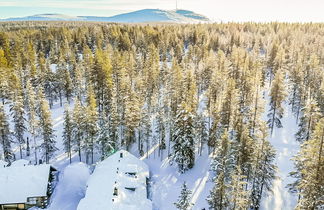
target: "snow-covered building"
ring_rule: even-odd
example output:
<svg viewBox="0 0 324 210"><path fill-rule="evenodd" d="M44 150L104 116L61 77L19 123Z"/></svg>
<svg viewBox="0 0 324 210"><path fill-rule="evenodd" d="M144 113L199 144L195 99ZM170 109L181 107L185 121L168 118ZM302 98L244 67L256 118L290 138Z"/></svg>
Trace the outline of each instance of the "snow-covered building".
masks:
<svg viewBox="0 0 324 210"><path fill-rule="evenodd" d="M28 165L23 161L18 161L17 163L13 162L11 166L5 167L0 167L0 210L28 209L29 208L35 206L43 208L47 206L48 200L51 195L53 191L54 182L57 177L57 170L48 164L38 165Z"/></svg>
<svg viewBox="0 0 324 210"><path fill-rule="evenodd" d="M135 157L135 156L124 150L120 150L98 164L97 165L93 173L90 177L87 183L87 188L85 197L79 203L77 210L87 210L91 209L96 210L152 210L152 202L149 198L148 182L149 178L149 168L144 162Z"/></svg>

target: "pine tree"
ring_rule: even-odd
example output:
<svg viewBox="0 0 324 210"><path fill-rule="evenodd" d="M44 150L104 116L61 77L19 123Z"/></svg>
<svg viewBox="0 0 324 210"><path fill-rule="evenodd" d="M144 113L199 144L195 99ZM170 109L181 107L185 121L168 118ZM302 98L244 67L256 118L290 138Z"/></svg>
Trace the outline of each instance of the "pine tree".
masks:
<svg viewBox="0 0 324 210"><path fill-rule="evenodd" d="M101 153L101 158L102 160L109 156L110 154L116 150L117 146L115 141L113 141L113 138L114 134L112 134L112 124L110 121L108 115L107 117L105 111L103 111L100 115L99 123L99 127L97 143L99 144L99 146Z"/></svg>
<svg viewBox="0 0 324 210"><path fill-rule="evenodd" d="M230 199L229 197L230 204L230 209L234 209L243 210L248 209L249 205L249 191L246 190L245 187L247 184L246 180L245 182L246 176L242 175L242 171L239 166L232 172L231 176L230 191Z"/></svg>
<svg viewBox="0 0 324 210"><path fill-rule="evenodd" d="M204 117L203 113L202 113L198 115L196 119L196 135L198 146L199 155L201 155L203 150L204 145L208 140L208 136L207 123Z"/></svg>
<svg viewBox="0 0 324 210"><path fill-rule="evenodd" d="M321 117L321 114L319 109L315 100L309 100L306 105L301 111L302 111L302 117L300 118L299 129L297 133L296 134L296 140L300 142L303 142L308 140L311 138L311 134L312 134L315 128L316 123L318 122Z"/></svg>
<svg viewBox="0 0 324 210"><path fill-rule="evenodd" d="M108 118L110 137L111 141L114 142L115 148L119 147L118 146L118 133L119 119L117 106L116 88L113 88L112 93L112 101L110 111L108 117L109 115L109 120Z"/></svg>
<svg viewBox="0 0 324 210"><path fill-rule="evenodd" d="M233 79L229 79L227 82L227 87L225 95L222 106L221 113L221 121L222 127L226 129L227 131L231 129L229 128L233 128L233 124L237 115L238 107L238 91L235 87L235 80Z"/></svg>
<svg viewBox="0 0 324 210"><path fill-rule="evenodd" d="M253 173L251 177L252 186L250 198L251 202L251 209L259 209L262 197L262 195L268 193L266 192L271 192L272 188L273 180L277 177L275 176L277 168L274 164L276 153L274 149L267 139L268 130L264 122L260 128L260 130L256 135L257 140L256 143L253 156L253 161L252 165L253 169Z"/></svg>
<svg viewBox="0 0 324 210"><path fill-rule="evenodd" d="M190 203L191 197L192 192L189 190L186 184L186 182L184 182L182 186L181 192L179 197L176 203L174 203L175 207L180 210L190 210L192 205L194 204Z"/></svg>
<svg viewBox="0 0 324 210"><path fill-rule="evenodd" d="M54 156L55 151L59 150L55 147L56 142L51 118L51 114L48 102L45 98L45 97L42 91L40 89L39 94L39 98L40 102L39 107L39 118L40 122L39 124L41 132L40 131L43 141L43 142L40 146L40 147L43 152L43 156L46 163L48 164L50 159Z"/></svg>
<svg viewBox="0 0 324 210"><path fill-rule="evenodd" d="M0 48L0 75L2 79L0 81L0 97L4 104L4 100L9 97L8 94L9 90L8 89L9 83L8 85L9 76L10 72L8 66L8 62L5 56L5 54L4 50Z"/></svg>
<svg viewBox="0 0 324 210"><path fill-rule="evenodd" d="M70 163L72 162L71 158L72 152L72 138L73 124L72 119L71 112L69 109L68 105L65 106L64 115L64 124L63 139L64 149L67 154L68 152L68 155Z"/></svg>
<svg viewBox="0 0 324 210"><path fill-rule="evenodd" d="M140 105L138 100L138 96L136 95L135 91L131 90L127 97L125 101L125 126L126 134L125 139L123 143L127 150L128 150L130 146L135 140L135 129L139 126L140 116Z"/></svg>
<svg viewBox="0 0 324 210"><path fill-rule="evenodd" d="M310 139L302 144L299 152L294 158L296 166L298 176L294 176L299 179L297 179L297 183L295 186L300 198L298 201L297 209L319 209L324 206L323 196L324 194L324 176L323 178L324 170L324 119L321 119L316 125L316 127Z"/></svg>
<svg viewBox="0 0 324 210"><path fill-rule="evenodd" d="M23 146L25 142L24 135L24 134L26 130L25 121L26 121L25 116L24 104L22 94L19 87L17 88L19 88L16 92L13 98L13 101L10 108L10 111L13 118L14 128L14 135L18 144L19 144L20 156L21 160L23 157Z"/></svg>
<svg viewBox="0 0 324 210"><path fill-rule="evenodd" d="M190 169L194 166L195 158L194 132L193 115L189 112L186 103L182 102L177 111L177 116L175 122L175 129L173 133L173 140L174 142L172 156L172 162L176 162L180 173L183 173Z"/></svg>
<svg viewBox="0 0 324 210"><path fill-rule="evenodd" d="M219 210L225 209L228 207L229 203L229 196L228 194L229 186L225 179L226 179L224 173L225 172L220 172L214 180L214 185L211 191L210 190L210 194L207 199L209 206L210 209Z"/></svg>
<svg viewBox="0 0 324 210"><path fill-rule="evenodd" d="M69 103L70 103L73 93L73 86L72 81L69 70L65 70L64 73L64 88L65 96L68 102Z"/></svg>
<svg viewBox="0 0 324 210"><path fill-rule="evenodd" d="M81 152L83 145L84 141L84 137L85 117L84 108L81 104L79 99L75 97L74 102L75 102L73 111L72 122L73 122L72 127L72 143L74 148L78 151L79 160L81 163L82 159L82 155Z"/></svg>
<svg viewBox="0 0 324 210"><path fill-rule="evenodd" d="M27 83L27 91L26 95L27 99L28 115L28 130L31 135L33 139L34 154L35 160L35 164L39 163L38 162L37 151L38 150L37 145L37 139L36 141L37 136L37 132L39 121L37 117L37 109L36 98L34 89L29 81Z"/></svg>
<svg viewBox="0 0 324 210"><path fill-rule="evenodd" d="M0 144L2 147L3 153L3 157L6 162L10 163L15 159L11 147L12 140L11 139L11 134L9 129L9 125L6 114L5 113L3 105L0 104Z"/></svg>
<svg viewBox="0 0 324 210"><path fill-rule="evenodd" d="M87 98L87 105L85 111L85 119L84 130L86 139L85 140L85 144L86 158L86 162L89 163L88 159L91 155L91 162L93 165L94 161L94 148L99 129L98 126L98 114L96 101L94 93L92 88L91 85L88 89Z"/></svg>
<svg viewBox="0 0 324 210"><path fill-rule="evenodd" d="M94 86L95 93L96 95L96 99L98 103L100 113L105 107L107 113L108 113L110 104L111 102L111 92L113 85L112 70L112 66L110 60L110 59L107 54L108 53L99 49L95 52L93 72L92 70L91 75L91 79Z"/></svg>
<svg viewBox="0 0 324 210"><path fill-rule="evenodd" d="M229 204L229 197L228 193L230 189L230 176L234 168L235 163L235 159L233 151L233 145L226 131L224 133L216 146L216 150L211 165L211 169L215 175L213 178L214 185L212 190L211 190L207 200L211 209L226 209Z"/></svg>
<svg viewBox="0 0 324 210"><path fill-rule="evenodd" d="M269 120L268 119L268 124L271 130L271 135L273 132L274 126L281 128L282 126L281 121L280 121L283 115L284 111L282 104L284 102L286 95L285 90L284 79L284 73L282 70L278 70L272 83L272 85L270 93L270 108L268 116Z"/></svg>

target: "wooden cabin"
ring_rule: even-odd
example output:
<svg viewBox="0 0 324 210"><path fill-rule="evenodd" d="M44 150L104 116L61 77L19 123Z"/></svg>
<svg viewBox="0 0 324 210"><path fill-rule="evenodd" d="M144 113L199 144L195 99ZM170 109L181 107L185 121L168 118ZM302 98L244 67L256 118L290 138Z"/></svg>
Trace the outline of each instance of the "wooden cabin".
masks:
<svg viewBox="0 0 324 210"><path fill-rule="evenodd" d="M50 165L46 164L40 165L30 165L12 164L11 166L0 168L0 210L22 210L30 208L35 206L41 208L46 208L50 197L54 189L54 186L57 179L57 170Z"/></svg>

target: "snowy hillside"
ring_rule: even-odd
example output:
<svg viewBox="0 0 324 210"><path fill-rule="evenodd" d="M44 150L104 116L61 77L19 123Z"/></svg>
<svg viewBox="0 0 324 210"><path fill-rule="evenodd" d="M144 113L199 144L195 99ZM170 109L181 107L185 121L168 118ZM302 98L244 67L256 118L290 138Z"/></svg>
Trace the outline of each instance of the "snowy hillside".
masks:
<svg viewBox="0 0 324 210"><path fill-rule="evenodd" d="M184 23L189 23L208 22L209 20L208 18L202 15L192 12L194 11L182 10L171 10L149 9L143 9L145 10L140 10L128 13L121 14L109 17L89 16L70 16L62 14L42 14L24 17L20 17L4 19L0 20L1 21L88 21L107 22L130 23L153 22L161 22Z"/></svg>
<svg viewBox="0 0 324 210"><path fill-rule="evenodd" d="M82 18L74 16L72 16L61 14L40 14L31 16L23 17L19 17L4 19L1 21L81 21L82 19Z"/></svg>

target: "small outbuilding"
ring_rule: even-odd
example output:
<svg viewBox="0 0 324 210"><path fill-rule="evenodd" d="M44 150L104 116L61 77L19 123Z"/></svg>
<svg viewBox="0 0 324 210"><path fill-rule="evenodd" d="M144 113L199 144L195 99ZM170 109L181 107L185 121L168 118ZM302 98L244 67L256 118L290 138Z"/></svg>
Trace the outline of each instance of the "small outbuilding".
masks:
<svg viewBox="0 0 324 210"><path fill-rule="evenodd" d="M10 167L0 167L0 210L22 210L30 208L36 206L36 207L45 208L52 193L54 189L54 184L57 178L57 170L48 164L38 165L26 165L24 161L19 161L17 164L13 162Z"/></svg>
<svg viewBox="0 0 324 210"><path fill-rule="evenodd" d="M120 150L98 164L97 165L93 173L90 177L87 183L87 188L85 198L82 199L79 204L77 210L122 210L152 210L152 202L149 198L148 182L149 180L149 168L144 162L128 152L124 150Z"/></svg>

